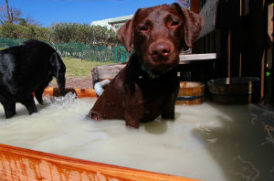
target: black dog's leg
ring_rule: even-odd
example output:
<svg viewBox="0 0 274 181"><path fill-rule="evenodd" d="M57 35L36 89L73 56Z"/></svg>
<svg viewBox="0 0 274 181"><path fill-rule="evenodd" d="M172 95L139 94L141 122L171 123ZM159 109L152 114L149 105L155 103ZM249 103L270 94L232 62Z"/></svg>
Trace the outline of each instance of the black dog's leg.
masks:
<svg viewBox="0 0 274 181"><path fill-rule="evenodd" d="M4 108L6 118L10 118L14 116L16 113L15 103L11 102L13 103L2 103Z"/></svg>
<svg viewBox="0 0 274 181"><path fill-rule="evenodd" d="M40 104L44 104L43 103L42 95L44 90L39 89L35 91L35 96L37 100Z"/></svg>
<svg viewBox="0 0 274 181"><path fill-rule="evenodd" d="M34 99L32 95L28 95L28 96L22 98L20 102L24 105L25 105L30 115L31 114L35 112L37 112L37 109L35 104Z"/></svg>

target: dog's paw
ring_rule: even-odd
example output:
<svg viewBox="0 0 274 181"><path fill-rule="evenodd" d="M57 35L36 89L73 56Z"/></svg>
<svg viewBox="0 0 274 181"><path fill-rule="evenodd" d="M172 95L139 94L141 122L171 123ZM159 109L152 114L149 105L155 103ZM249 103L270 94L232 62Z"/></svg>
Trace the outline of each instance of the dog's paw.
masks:
<svg viewBox="0 0 274 181"><path fill-rule="evenodd" d="M101 115L98 113L94 111L90 111L88 115L88 117L90 117L92 119L97 120L95 121L100 121L101 119Z"/></svg>
<svg viewBox="0 0 274 181"><path fill-rule="evenodd" d="M126 126L128 126L134 128L139 128L139 121L134 120L128 121L130 120L126 120Z"/></svg>
<svg viewBox="0 0 274 181"><path fill-rule="evenodd" d="M161 114L162 119L174 120L175 118L175 113L173 112L171 113L165 113Z"/></svg>

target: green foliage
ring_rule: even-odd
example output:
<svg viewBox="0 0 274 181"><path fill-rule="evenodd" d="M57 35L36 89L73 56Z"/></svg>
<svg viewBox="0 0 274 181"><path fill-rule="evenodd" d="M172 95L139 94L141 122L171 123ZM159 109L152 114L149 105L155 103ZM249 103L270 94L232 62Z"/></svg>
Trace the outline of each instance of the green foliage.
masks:
<svg viewBox="0 0 274 181"><path fill-rule="evenodd" d="M4 24L0 26L0 37L12 38L23 39L38 39L44 41L50 41L52 32L49 29L41 27L36 27L38 26L23 24L25 25L6 23L4 23Z"/></svg>
<svg viewBox="0 0 274 181"><path fill-rule="evenodd" d="M118 40L114 31L109 30L105 27L99 26L90 26L86 24L68 23L58 23L53 25L49 28L40 27L33 25L28 25L24 19L22 19L19 24L5 23L0 26L0 37L8 38L25 39L36 39L44 41L52 42L60 44L61 43L72 43L72 42L88 44L99 46L109 46L109 45L113 46L118 44Z"/></svg>
<svg viewBox="0 0 274 181"><path fill-rule="evenodd" d="M58 43L67 43L74 42L87 44L100 45L113 45L118 43L118 41L115 32L111 30L109 30L105 27L99 26L90 26L86 24L66 23L59 23L51 26L51 29L53 33L53 42Z"/></svg>

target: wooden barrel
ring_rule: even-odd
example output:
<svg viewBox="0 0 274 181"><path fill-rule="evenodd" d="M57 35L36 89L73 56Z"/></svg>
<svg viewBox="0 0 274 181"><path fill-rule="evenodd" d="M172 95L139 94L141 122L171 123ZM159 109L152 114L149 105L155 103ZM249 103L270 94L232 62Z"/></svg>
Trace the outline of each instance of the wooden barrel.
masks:
<svg viewBox="0 0 274 181"><path fill-rule="evenodd" d="M260 79L256 77L240 77L242 78L234 77L236 78L226 79L228 78L217 79L211 80L207 82L208 89L210 94L209 96L212 101L217 103L226 104L243 104L254 103L258 103L260 98Z"/></svg>
<svg viewBox="0 0 274 181"><path fill-rule="evenodd" d="M198 82L182 81L184 82L180 82L180 87L177 98L176 103L177 104L185 104L190 105L201 104L203 101L204 103L204 94L205 86L203 83L199 82Z"/></svg>

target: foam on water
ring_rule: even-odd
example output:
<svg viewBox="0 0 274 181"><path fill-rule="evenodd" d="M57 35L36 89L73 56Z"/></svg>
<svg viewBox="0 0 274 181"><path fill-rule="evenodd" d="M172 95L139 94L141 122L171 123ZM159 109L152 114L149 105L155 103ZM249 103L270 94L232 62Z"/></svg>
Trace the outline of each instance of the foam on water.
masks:
<svg viewBox="0 0 274 181"><path fill-rule="evenodd" d="M8 120L4 119L4 110L0 107L0 142L6 144L78 158L123 166L140 169L214 181L247 180L272 180L274 173L273 145L268 136L264 128L264 121L271 113L265 114L251 105L239 106L218 106L214 104L206 103L195 106L176 106L176 121L166 121L159 119L146 124L141 124L140 129L126 128L124 121L116 120L95 121L86 118L87 113L94 103L96 99L75 99L75 95L68 94L63 98L56 98L46 97L44 106L38 105L38 113L29 116L25 108L18 104L16 116ZM272 134L268 135L271 139Z"/></svg>

